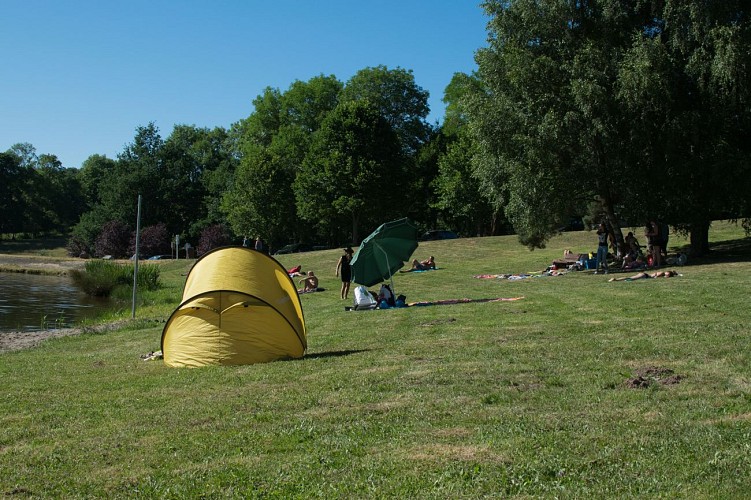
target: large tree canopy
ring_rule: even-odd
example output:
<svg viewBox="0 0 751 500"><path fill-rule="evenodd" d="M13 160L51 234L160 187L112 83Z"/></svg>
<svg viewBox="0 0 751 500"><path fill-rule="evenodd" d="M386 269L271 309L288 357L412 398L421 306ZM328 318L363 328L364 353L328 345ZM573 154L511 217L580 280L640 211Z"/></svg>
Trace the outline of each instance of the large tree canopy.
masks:
<svg viewBox="0 0 751 500"><path fill-rule="evenodd" d="M401 68L389 69L384 65L359 70L347 83L341 95L341 101L352 101L367 100L386 120L396 133L406 154L414 154L428 138L430 133L430 128L426 121L429 110L427 102L429 94L416 84L412 71Z"/></svg>
<svg viewBox="0 0 751 500"><path fill-rule="evenodd" d="M254 100L255 110L249 117L238 125L239 134L238 147L242 155L233 183L227 190L223 198L222 208L234 233L252 236L260 235L273 246L285 243L290 240L301 240L312 236L313 231L300 221L294 201L293 185L303 159L306 155L313 136L330 111L336 107L342 85L335 77L320 75L306 82L295 81L285 93L269 88Z"/></svg>
<svg viewBox="0 0 751 500"><path fill-rule="evenodd" d="M77 170L64 168L58 158L52 154L37 154L33 145L26 143L19 143L11 147L0 159L0 210L4 214L0 226L0 232L16 232L37 233L64 232L78 221L79 216L85 211L85 200L80 187Z"/></svg>
<svg viewBox="0 0 751 500"><path fill-rule="evenodd" d="M321 127L313 138L313 142L294 184L298 210L300 217L334 239L341 241L347 237L339 233L349 223L352 231L349 236L352 242L359 242L361 226L373 228L378 224L395 217L400 211L400 206L403 199L406 178L399 140L391 126L375 106L366 100L342 103L326 117Z"/></svg>
<svg viewBox="0 0 751 500"><path fill-rule="evenodd" d="M582 211L594 199L615 229L623 212L633 218L660 217L673 223L686 222L692 230L706 235L707 222L724 207L741 212L747 204L737 188L748 172L747 147L739 138L748 136L749 111L746 70L749 54L749 13L742 1L682 1L672 0L629 2L613 0L491 1L483 4L491 17L489 47L478 52L477 59L485 91L476 93L470 108L471 124L480 144L479 173L486 179L504 183L509 191L507 212L523 240L531 246L542 246L565 216ZM728 175L710 177L721 166ZM733 199L717 203L730 193Z"/></svg>

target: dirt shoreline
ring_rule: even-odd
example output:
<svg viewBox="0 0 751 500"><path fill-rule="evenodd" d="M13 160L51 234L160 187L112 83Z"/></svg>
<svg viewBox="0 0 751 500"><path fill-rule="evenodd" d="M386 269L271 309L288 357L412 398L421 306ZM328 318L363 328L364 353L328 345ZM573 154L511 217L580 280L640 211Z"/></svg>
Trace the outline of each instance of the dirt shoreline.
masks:
<svg viewBox="0 0 751 500"><path fill-rule="evenodd" d="M0 272L13 272L35 274L64 275L68 275L72 270L81 269L85 266L86 260L82 259L66 258L58 258L28 255L12 255L0 254Z"/></svg>
<svg viewBox="0 0 751 500"><path fill-rule="evenodd" d="M34 347L46 340L53 338L76 335L79 335L85 332L94 333L102 333L108 331L116 330L129 320L119 320L114 322L93 326L55 329L51 330L29 331L22 331L0 332L0 354L8 352L26 349Z"/></svg>
<svg viewBox="0 0 751 500"><path fill-rule="evenodd" d="M71 270L83 268L86 261L82 259L75 259L69 258L65 259L39 256L13 255L0 254L0 276L5 272L12 272L34 274L42 274L63 276L69 274ZM0 353L20 350L33 347L48 339L53 338L80 334L84 332L84 328L63 328L59 329L34 331L22 331L0 332ZM86 328L90 331L100 332L115 329L123 322L116 322L108 324Z"/></svg>

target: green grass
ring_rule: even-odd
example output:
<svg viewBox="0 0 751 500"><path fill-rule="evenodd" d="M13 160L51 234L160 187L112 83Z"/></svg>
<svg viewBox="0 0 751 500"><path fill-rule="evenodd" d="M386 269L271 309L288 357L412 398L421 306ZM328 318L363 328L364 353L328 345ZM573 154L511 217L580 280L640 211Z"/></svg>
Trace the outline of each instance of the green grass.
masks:
<svg viewBox="0 0 751 500"><path fill-rule="evenodd" d="M551 241L547 249L528 252L513 236L421 243L416 257L436 256L439 271L396 275L395 287L411 301L457 298L525 297L517 302L480 303L345 313L334 271L339 250L281 256L283 265L315 270L327 292L302 296L310 349L304 359L249 366L170 370L160 361L141 362L139 355L159 348L162 325L178 302L190 261L160 263L163 289L142 295L136 319L119 331L51 340L34 349L0 355L0 493L47 497L272 497L323 498L380 497L463 498L519 496L568 497L646 497L739 498L751 492L751 313L747 304L751 270L750 245L739 227L719 222L710 232L714 247L724 252L681 269L683 277L617 283L586 273L518 281L473 279L475 274L539 271L569 248L577 253L592 250L597 237L591 232L566 233ZM656 377L648 388L629 389L628 379L662 370L678 375L678 384ZM671 250L686 241L671 235Z"/></svg>

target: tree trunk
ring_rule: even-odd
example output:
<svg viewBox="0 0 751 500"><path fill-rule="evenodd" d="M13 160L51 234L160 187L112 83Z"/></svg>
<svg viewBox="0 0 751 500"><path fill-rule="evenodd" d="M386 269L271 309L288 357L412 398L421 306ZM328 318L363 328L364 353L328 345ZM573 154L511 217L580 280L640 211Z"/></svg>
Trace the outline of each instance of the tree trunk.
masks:
<svg viewBox="0 0 751 500"><path fill-rule="evenodd" d="M612 204L607 201L605 197L601 197L601 204L614 235L617 247L622 255L624 254L625 246L624 238L621 230L619 221L616 216L613 210Z"/></svg>
<svg viewBox="0 0 751 500"><path fill-rule="evenodd" d="M694 257L700 257L705 255L709 252L708 233L710 225L710 221L697 221L692 223L690 229L690 255Z"/></svg>

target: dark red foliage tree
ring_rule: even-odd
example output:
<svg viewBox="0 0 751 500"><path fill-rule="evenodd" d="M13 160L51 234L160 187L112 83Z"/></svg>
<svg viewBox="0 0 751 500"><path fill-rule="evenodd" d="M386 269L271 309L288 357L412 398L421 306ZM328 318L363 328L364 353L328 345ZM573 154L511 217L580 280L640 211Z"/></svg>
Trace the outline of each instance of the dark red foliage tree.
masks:
<svg viewBox="0 0 751 500"><path fill-rule="evenodd" d="M172 253L171 246L171 236L165 223L161 222L155 225L146 227L141 230L139 245L139 252L143 259L155 255L169 255ZM131 240L131 253L135 253L135 234L133 234Z"/></svg>
<svg viewBox="0 0 751 500"><path fill-rule="evenodd" d="M197 252L199 256L204 254L215 248L231 245L232 244L232 240L228 230L224 225L218 224L207 227L201 232Z"/></svg>
<svg viewBox="0 0 751 500"><path fill-rule="evenodd" d="M126 258L130 257L129 253L132 230L124 223L118 220L114 220L104 224L95 242L95 255L100 257L110 255L115 258Z"/></svg>

